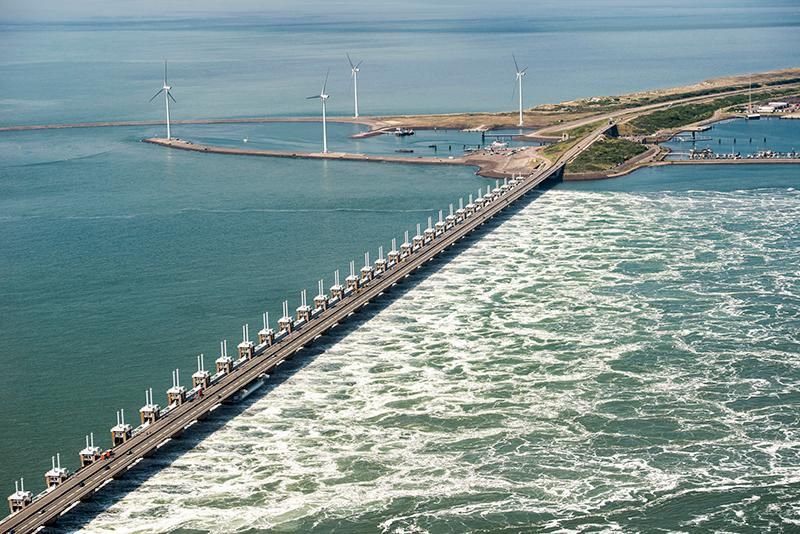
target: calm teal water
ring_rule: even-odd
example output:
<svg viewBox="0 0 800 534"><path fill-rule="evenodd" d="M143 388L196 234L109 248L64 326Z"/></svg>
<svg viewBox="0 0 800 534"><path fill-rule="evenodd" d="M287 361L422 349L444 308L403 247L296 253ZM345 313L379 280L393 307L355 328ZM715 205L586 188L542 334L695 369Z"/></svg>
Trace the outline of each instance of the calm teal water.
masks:
<svg viewBox="0 0 800 534"><path fill-rule="evenodd" d="M425 532L586 529L615 524L625 531L790 528L798 521L796 389L797 318L798 172L795 167L643 170L620 181L562 186L539 199L351 335L331 338L320 357L232 419L211 420L222 427L186 455L165 456L73 517L69 530L152 473L159 473L89 526L90 531L264 530ZM135 415L147 385L162 393L177 365L187 379L198 351L213 359L219 338L237 339L243 321L256 325L264 308L276 314L284 297L296 305L298 292L412 227L430 214L485 184L466 169L239 158L167 151L138 142L162 127L0 133L0 404L0 485L21 476L37 491L51 454L60 451L71 468L88 430L105 446L116 408ZM512 108L510 50L532 67L525 89L531 103L692 82L710 76L794 65L800 16L793 1L743 1L637 6L629 2L515 5L513 14L490 4L442 5L422 11L363 5L362 13L321 11L175 20L6 24L0 27L0 124L161 118L161 106L146 101L159 86L164 44L168 42L177 117L318 114L317 102L306 101L331 65L331 112L350 113L346 50L365 60L359 85L364 114ZM185 132L232 143L248 137L265 146L319 147L319 124L187 127ZM365 151L393 151L394 138L361 141ZM338 126L332 142L349 147L353 126ZM457 142L461 133L433 133Z"/></svg>
<svg viewBox="0 0 800 534"><path fill-rule="evenodd" d="M353 135L369 129L363 125L328 123L328 146L330 151L384 155L397 155L399 150L412 152L402 152L409 157L442 157L463 155L465 147L475 147L479 145L489 145L498 138L490 136L483 138L480 133L441 129L431 130L416 130L413 136L383 135L352 140ZM236 148L318 152L322 151L322 123L265 123L261 124L235 124L181 125L175 129L173 135L199 143ZM511 146L538 146L535 142L514 141L511 136L518 135L518 131L504 131L492 132L504 136L500 140ZM164 132L154 127L155 135L164 136Z"/></svg>

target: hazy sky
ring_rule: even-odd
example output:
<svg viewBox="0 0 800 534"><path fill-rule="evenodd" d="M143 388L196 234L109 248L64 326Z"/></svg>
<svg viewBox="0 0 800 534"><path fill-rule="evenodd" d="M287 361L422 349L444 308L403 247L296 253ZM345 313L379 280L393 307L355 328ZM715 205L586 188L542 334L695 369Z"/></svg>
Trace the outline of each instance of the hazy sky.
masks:
<svg viewBox="0 0 800 534"><path fill-rule="evenodd" d="M224 2L201 0L125 0L121 1L111 0L78 0L74 1L54 0L0 0L0 19L16 21L57 20L82 19L100 17L130 17L179 16L203 13L207 14L236 13L262 10L265 5L278 10L287 8L292 3L284 0L268 0L268 2L260 2L256 0L237 0L233 2Z"/></svg>
<svg viewBox="0 0 800 534"><path fill-rule="evenodd" d="M0 0L0 21L22 22L81 20L97 18L168 18L233 16L252 13L267 17L290 17L319 15L337 18L370 19L375 17L394 19L444 18L475 19L484 16L501 17L523 12L556 10L563 13L580 12L582 6L630 9L642 8L675 10L676 1L660 0L407 0L134 0ZM706 0L701 4L705 8L728 10L746 10L753 7L753 0ZM756 3L761 7L787 8L798 5L798 0L762 0ZM688 4L679 0L679 4Z"/></svg>
<svg viewBox="0 0 800 534"><path fill-rule="evenodd" d="M457 17L470 16L470 11L461 11L464 6L474 9L487 4L477 0L439 0L435 2L420 0L238 0L229 1L209 0L79 0L72 1L58 0L0 0L0 20L11 21L50 21L113 17L136 18L239 15L247 13L259 13L264 15L287 16L309 14L320 12L373 16L384 13L411 18L418 16L434 16L448 13ZM553 0L545 0L545 4Z"/></svg>

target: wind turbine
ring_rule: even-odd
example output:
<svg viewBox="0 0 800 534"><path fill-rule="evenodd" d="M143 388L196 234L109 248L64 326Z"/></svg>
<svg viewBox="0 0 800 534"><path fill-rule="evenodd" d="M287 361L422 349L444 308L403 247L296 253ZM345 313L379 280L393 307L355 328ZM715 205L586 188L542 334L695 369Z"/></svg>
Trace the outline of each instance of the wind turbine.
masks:
<svg viewBox="0 0 800 534"><path fill-rule="evenodd" d="M527 67L521 70L520 69L517 62L514 54L512 52L512 57L514 61L516 72L516 78L518 87L519 95L519 125L521 128L524 124L523 119L523 95L522 78L526 75Z"/></svg>
<svg viewBox="0 0 800 534"><path fill-rule="evenodd" d="M348 53L347 58L351 68L351 73L353 78L354 90L354 101L355 103L354 118L359 118L358 103L358 96L357 79L360 66L363 60L354 65Z"/></svg>
<svg viewBox="0 0 800 534"><path fill-rule="evenodd" d="M323 153L328 153L327 144L326 112L326 102L329 97L329 95L325 93L330 69L326 74L325 80L320 94L308 97L306 99L314 99L319 98L322 103L322 114L323 136Z"/></svg>
<svg viewBox="0 0 800 534"><path fill-rule="evenodd" d="M172 87L168 85L167 78L167 62L165 59L164 64L164 79L162 88L150 99L150 103L163 92L165 95L166 117L166 121L167 137L168 141L171 137L170 126L170 122L169 101L170 97L176 104L176 101L170 91Z"/></svg>

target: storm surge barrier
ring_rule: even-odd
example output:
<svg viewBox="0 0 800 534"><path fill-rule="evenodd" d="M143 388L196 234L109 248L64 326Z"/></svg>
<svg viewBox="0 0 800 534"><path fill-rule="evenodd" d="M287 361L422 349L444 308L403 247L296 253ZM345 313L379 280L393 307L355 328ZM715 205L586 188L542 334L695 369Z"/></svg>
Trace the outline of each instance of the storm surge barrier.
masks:
<svg viewBox="0 0 800 534"><path fill-rule="evenodd" d="M562 180L565 166L606 132L609 125L603 125L576 142L555 161L527 175L495 182L495 188L479 189L477 199L470 195L465 206L463 197L456 210L451 203L447 217L440 209L436 223L431 216L424 231L418 223L416 235L409 239L408 231L400 247L393 239L391 249L385 256L382 246L374 263L365 253L364 264L357 273L354 261L350 263L350 273L342 286L337 270L328 294L324 292L323 281L319 282L319 293L309 306L305 289L301 294L301 304L294 315L289 314L288 301L283 301L283 315L277 321L278 331L271 329L267 313L263 314L263 329L257 333L257 343L250 340L249 325L243 325L243 341L237 345L236 359L228 355L227 340L221 343L213 374L205 368L204 355L198 356L198 370L192 376L192 388L188 391L181 383L179 370L173 371L173 384L166 392L167 406L163 408L155 402L151 388L145 392L145 403L139 411L141 425L135 428L126 422L123 410L117 413L117 424L111 428L112 448L105 450L95 446L93 433L86 437L86 447L79 452L81 467L72 474L53 457L52 468L44 474L48 489L37 495L24 489L24 481L20 480L14 493L7 498L11 514L0 522L0 533L28 533L53 522L116 478L121 476L226 402L241 399L259 386L277 367L381 295L540 186Z"/></svg>

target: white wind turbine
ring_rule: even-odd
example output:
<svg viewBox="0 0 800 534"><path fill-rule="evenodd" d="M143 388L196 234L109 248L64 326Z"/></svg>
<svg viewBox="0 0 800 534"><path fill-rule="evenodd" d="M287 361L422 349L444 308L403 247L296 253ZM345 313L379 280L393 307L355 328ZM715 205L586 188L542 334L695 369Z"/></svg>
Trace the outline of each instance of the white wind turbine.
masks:
<svg viewBox="0 0 800 534"><path fill-rule="evenodd" d="M353 79L354 89L354 118L359 118L358 101L358 90L357 83L359 68L363 61L364 60L360 61L356 64L353 63L348 52L347 58L351 68L351 74Z"/></svg>
<svg viewBox="0 0 800 534"><path fill-rule="evenodd" d="M520 69L517 62L514 54L512 52L512 57L514 61L516 72L516 78L518 87L519 95L519 125L521 128L524 124L523 119L523 91L522 80L526 73L527 67L521 70Z"/></svg>
<svg viewBox="0 0 800 534"><path fill-rule="evenodd" d="M314 99L319 98L322 103L322 114L323 136L323 153L328 153L327 144L327 138L326 115L326 102L329 97L329 95L325 93L328 79L329 71L326 74L325 80L320 94L308 97L306 99Z"/></svg>
<svg viewBox="0 0 800 534"><path fill-rule="evenodd" d="M172 87L168 85L167 78L167 62L165 59L164 64L164 79L162 88L150 99L150 103L158 96L163 92L165 95L166 117L166 121L167 137L168 141L171 137L170 126L170 120L169 101L170 97L176 104L176 101L170 91Z"/></svg>

